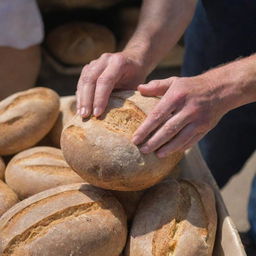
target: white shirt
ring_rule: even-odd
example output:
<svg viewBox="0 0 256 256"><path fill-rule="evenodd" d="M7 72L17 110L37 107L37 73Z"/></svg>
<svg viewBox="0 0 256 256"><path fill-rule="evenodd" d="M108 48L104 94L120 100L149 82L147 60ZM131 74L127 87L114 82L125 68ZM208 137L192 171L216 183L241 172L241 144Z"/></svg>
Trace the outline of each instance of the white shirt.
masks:
<svg viewBox="0 0 256 256"><path fill-rule="evenodd" d="M43 39L43 24L40 12L37 5L36 0L0 0L0 46L8 46L20 49L23 49L33 45L41 43Z"/></svg>

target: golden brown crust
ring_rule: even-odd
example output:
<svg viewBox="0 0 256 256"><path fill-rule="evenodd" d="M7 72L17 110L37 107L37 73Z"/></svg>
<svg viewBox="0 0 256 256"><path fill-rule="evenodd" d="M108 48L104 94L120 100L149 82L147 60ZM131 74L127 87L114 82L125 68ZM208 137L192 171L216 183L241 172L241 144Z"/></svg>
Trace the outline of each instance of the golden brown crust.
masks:
<svg viewBox="0 0 256 256"><path fill-rule="evenodd" d="M67 123L73 118L76 113L76 97L74 96L68 96L64 97L61 97L60 100L60 110L58 118L55 123L52 129L49 134L50 139L55 147L61 148L60 147L60 139L63 128L66 124Z"/></svg>
<svg viewBox="0 0 256 256"><path fill-rule="evenodd" d="M14 191L18 194L19 198L23 199L40 192L48 189L62 185L80 182L83 182L82 178L77 175L68 165L65 160L60 149L55 148L51 147L35 147L21 152L12 158L7 167L5 176L6 182Z"/></svg>
<svg viewBox="0 0 256 256"><path fill-rule="evenodd" d="M59 110L59 97L52 89L38 87L17 93L0 102L0 131L1 135L0 142L0 155L8 155L13 154L30 147L34 145L42 139L51 129L57 118Z"/></svg>
<svg viewBox="0 0 256 256"><path fill-rule="evenodd" d="M120 203L108 192L93 187L87 184L73 184L63 186L45 191L20 202L3 215L0 221L0 254L5 256L18 255L35 255L40 256L46 255L50 256L57 255L71 255L75 256L86 255L91 256L104 255L115 256L120 254L125 244L126 238L126 217Z"/></svg>
<svg viewBox="0 0 256 256"><path fill-rule="evenodd" d="M61 61L67 64L76 65L82 65L100 57L100 55L106 52L115 52L115 39L113 33L107 28L101 25L91 23L81 22L74 22L65 24L54 29L48 34L46 40L47 46L53 55Z"/></svg>
<svg viewBox="0 0 256 256"><path fill-rule="evenodd" d="M105 113L100 119L91 118L83 121L78 114L68 123L62 134L61 141L61 145L63 152L65 158L71 167L85 180L93 185L112 190L129 191L133 191L142 190L156 184L170 174L172 170L183 156L183 153L175 153L165 158L160 159L153 153L145 155L141 153L138 147L132 143L130 139L137 128L144 120L153 107L160 99L155 98L145 97L136 92L127 91L113 94L110 98L109 104Z"/></svg>
<svg viewBox="0 0 256 256"><path fill-rule="evenodd" d="M3 159L0 157L0 180L3 180L4 178L5 169L6 167Z"/></svg>
<svg viewBox="0 0 256 256"><path fill-rule="evenodd" d="M19 202L19 200L17 196L13 190L9 187L4 182L0 180L0 217L3 214L10 208L15 204Z"/></svg>
<svg viewBox="0 0 256 256"><path fill-rule="evenodd" d="M161 256L165 255L172 256L211 256L213 248L215 237L217 222L214 193L208 185L184 180L180 182L173 180L168 180L152 188L144 195L138 208L133 222L128 244L126 250L126 256Z"/></svg>

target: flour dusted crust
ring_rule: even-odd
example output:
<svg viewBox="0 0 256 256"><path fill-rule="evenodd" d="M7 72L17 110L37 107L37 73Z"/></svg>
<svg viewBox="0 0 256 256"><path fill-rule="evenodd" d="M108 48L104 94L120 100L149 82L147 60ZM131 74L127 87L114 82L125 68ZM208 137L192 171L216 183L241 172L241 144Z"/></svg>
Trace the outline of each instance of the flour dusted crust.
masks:
<svg viewBox="0 0 256 256"><path fill-rule="evenodd" d="M153 153L146 155L142 154L137 146L132 143L131 140L133 134L159 100L158 98L146 97L141 96L138 92L130 91L125 91L112 94L107 108L104 115L98 119L94 117L82 121L81 117L77 115L69 122L63 131L61 141L61 145L65 159L74 170L86 181L96 186L112 190L129 191L141 190L149 187L157 183L170 174L173 169L183 156L181 152L175 153L165 158L160 159Z"/></svg>
<svg viewBox="0 0 256 256"><path fill-rule="evenodd" d="M7 184L18 194L19 198L23 199L45 190L56 187L62 185L74 183L81 182L83 181L81 177L76 174L67 164L60 149L55 148L51 147L35 147L21 152L12 158L12 159L8 164L6 169L5 178Z"/></svg>
<svg viewBox="0 0 256 256"><path fill-rule="evenodd" d="M69 122L74 116L76 113L76 97L74 96L66 96L60 98L60 110L58 118L53 127L50 133L49 132L49 137L55 147L60 147L60 141L61 133L65 124Z"/></svg>
<svg viewBox="0 0 256 256"><path fill-rule="evenodd" d="M43 256L54 256L58 255L67 256L79 256L83 255L92 256L106 255L111 256L116 256L121 253L126 241L127 230L126 227L126 217L120 203L109 192L98 189L87 184L73 184L59 187L42 192L22 201L13 207L0 218L0 254L4 256L26 256L30 255Z"/></svg>
<svg viewBox="0 0 256 256"><path fill-rule="evenodd" d="M217 216L215 206L215 200L213 191L207 184L184 180L178 182L174 180L169 180L154 187L145 193L137 210L132 226L129 237L129 242L126 247L126 256L161 256L165 255L172 256L211 256L213 249L217 224Z"/></svg>
<svg viewBox="0 0 256 256"><path fill-rule="evenodd" d="M53 29L47 36L46 40L47 46L50 51L56 58L64 63L72 65L83 65L87 63L100 57L103 53L115 51L115 38L112 32L108 28L98 24L83 22L74 22L65 24Z"/></svg>
<svg viewBox="0 0 256 256"><path fill-rule="evenodd" d="M15 193L11 188L2 181L0 179L0 217L10 208L14 205L19 202L18 196Z"/></svg>
<svg viewBox="0 0 256 256"><path fill-rule="evenodd" d="M59 111L59 97L52 89L38 87L24 91L16 93L0 102L0 155L8 155L17 153L34 145L42 139L50 130L53 126L57 118Z"/></svg>

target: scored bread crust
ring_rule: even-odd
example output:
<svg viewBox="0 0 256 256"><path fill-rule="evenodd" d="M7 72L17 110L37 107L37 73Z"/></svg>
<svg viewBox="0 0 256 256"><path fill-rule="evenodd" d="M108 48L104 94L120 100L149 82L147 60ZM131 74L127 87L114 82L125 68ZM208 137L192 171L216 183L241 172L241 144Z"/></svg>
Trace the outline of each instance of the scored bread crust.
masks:
<svg viewBox="0 0 256 256"><path fill-rule="evenodd" d="M5 169L6 167L3 159L2 158L1 156L0 159L0 180L3 180L4 178Z"/></svg>
<svg viewBox="0 0 256 256"><path fill-rule="evenodd" d="M56 28L49 32L46 39L47 46L50 51L56 58L64 63L74 65L82 65L100 57L100 55L106 52L114 52L116 47L115 38L112 32L108 28L101 25L92 23L84 22L74 22L70 23L64 24Z"/></svg>
<svg viewBox="0 0 256 256"><path fill-rule="evenodd" d="M184 180L180 182L173 180L168 180L150 189L143 197L135 215L125 252L125 256L161 256L165 255L172 256L211 256L213 249L217 224L217 216L215 206L215 198L212 190L207 184Z"/></svg>
<svg viewBox="0 0 256 256"><path fill-rule="evenodd" d="M0 155L8 155L16 153L34 145L42 139L50 130L56 121L59 111L59 97L52 89L38 87L21 92L16 93L0 102Z"/></svg>
<svg viewBox="0 0 256 256"><path fill-rule="evenodd" d="M76 256L84 255L93 256L104 255L115 256L120 254L125 244L127 232L126 223L126 216L119 202L108 192L91 186L87 184L71 184L62 186L39 193L17 204L4 214L0 219L0 255L9 256L13 255L18 256L34 255L39 256L54 256L58 255L67 256L71 255Z"/></svg>
<svg viewBox="0 0 256 256"><path fill-rule="evenodd" d="M65 124L69 122L74 116L76 113L76 97L74 96L67 96L65 97L61 97L60 100L60 112L58 118L49 134L50 140L52 141L53 145L59 148L60 147L60 143L61 133Z"/></svg>
<svg viewBox="0 0 256 256"><path fill-rule="evenodd" d="M96 186L112 190L129 191L141 190L149 187L157 183L170 174L173 169L183 156L183 153L179 152L174 153L165 158L160 159L154 153L146 154L142 154L137 146L131 142L132 135L143 121L145 120L146 116L159 101L159 98L145 97L141 96L138 92L130 91L114 93L110 98L109 103L104 115L98 119L93 117L84 121L77 115L67 124L62 133L61 142L61 147L65 158L69 165L86 181Z"/></svg>
<svg viewBox="0 0 256 256"><path fill-rule="evenodd" d="M11 188L2 181L0 179L0 216L1 216L10 208L14 205L19 202L18 196L15 193Z"/></svg>
<svg viewBox="0 0 256 256"><path fill-rule="evenodd" d="M19 198L23 199L40 192L48 189L62 185L80 182L83 182L82 178L75 173L67 164L60 149L55 148L51 147L35 147L21 152L12 158L8 164L6 169L5 176L6 183L18 194Z"/></svg>

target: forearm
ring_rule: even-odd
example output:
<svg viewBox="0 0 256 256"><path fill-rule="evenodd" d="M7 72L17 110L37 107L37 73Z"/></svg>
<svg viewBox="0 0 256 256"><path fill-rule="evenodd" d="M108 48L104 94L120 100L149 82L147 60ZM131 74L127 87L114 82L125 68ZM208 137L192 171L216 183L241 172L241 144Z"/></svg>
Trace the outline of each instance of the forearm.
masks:
<svg viewBox="0 0 256 256"><path fill-rule="evenodd" d="M223 102L225 107L228 111L238 107L249 103L256 102L256 54L233 62L228 64L211 70L201 75L203 77L210 81L213 90L218 91L220 96L220 100Z"/></svg>
<svg viewBox="0 0 256 256"><path fill-rule="evenodd" d="M196 0L144 0L143 3L140 16L139 23L135 32L125 48L125 51L134 52L142 61L148 70L149 73L177 42L185 31L193 16L196 4Z"/></svg>

